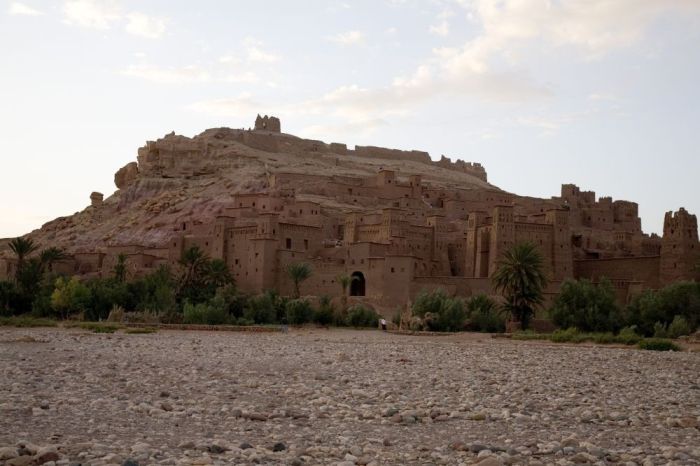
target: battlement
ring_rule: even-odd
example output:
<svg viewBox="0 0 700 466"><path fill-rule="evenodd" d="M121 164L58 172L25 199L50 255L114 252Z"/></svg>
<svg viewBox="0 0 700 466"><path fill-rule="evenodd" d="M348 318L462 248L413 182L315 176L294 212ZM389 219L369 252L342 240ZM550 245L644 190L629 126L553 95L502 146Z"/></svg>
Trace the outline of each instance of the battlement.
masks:
<svg viewBox="0 0 700 466"><path fill-rule="evenodd" d="M264 115L266 116L262 117L258 114L256 118L254 126L254 130L259 131L281 132L281 124L279 118L272 116Z"/></svg>

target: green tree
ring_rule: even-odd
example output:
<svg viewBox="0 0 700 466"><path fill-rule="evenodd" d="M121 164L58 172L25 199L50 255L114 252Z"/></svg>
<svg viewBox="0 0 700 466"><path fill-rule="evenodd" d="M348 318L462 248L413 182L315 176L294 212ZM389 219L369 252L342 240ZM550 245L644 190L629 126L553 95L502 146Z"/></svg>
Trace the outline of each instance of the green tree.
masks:
<svg viewBox="0 0 700 466"><path fill-rule="evenodd" d="M181 272L178 280L177 293L178 301L183 302L186 300L195 304L206 301L209 290L205 289L207 272L209 267L209 259L203 251L196 245L185 250L179 262Z"/></svg>
<svg viewBox="0 0 700 466"><path fill-rule="evenodd" d="M618 330L623 326L620 311L615 301L615 292L611 282L604 277L597 285L588 280L569 280L564 283L549 312L552 320L557 326L564 329L573 327L586 332L613 332Z"/></svg>
<svg viewBox="0 0 700 466"><path fill-rule="evenodd" d="M125 253L121 253L117 255L115 266L112 271L113 272L113 276L116 281L123 284L126 280L127 272L126 263L127 257Z"/></svg>
<svg viewBox="0 0 700 466"><path fill-rule="evenodd" d="M17 262L16 277L20 275L22 269L25 263L25 259L39 247L30 239L21 237L19 237L10 241L9 246L17 258Z"/></svg>
<svg viewBox="0 0 700 466"><path fill-rule="evenodd" d="M69 279L59 277L56 281L54 291L51 296L51 304L53 308L58 314L60 318L65 319L69 314L87 311L90 301L91 295L89 288L78 280L76 276Z"/></svg>
<svg viewBox="0 0 700 466"><path fill-rule="evenodd" d="M534 315L536 307L542 302L544 290L547 284L547 280L543 268L543 259L536 246L529 242L517 243L505 252L498 262L496 271L492 278L496 290L502 292L506 300L505 307L515 321L519 321L524 329L528 328L530 319Z"/></svg>
<svg viewBox="0 0 700 466"><path fill-rule="evenodd" d="M485 332L503 332L505 328L504 321L497 304L492 298L484 294L479 294L470 298L467 302L467 311L469 318L470 327L474 330Z"/></svg>
<svg viewBox="0 0 700 466"><path fill-rule="evenodd" d="M341 297L341 302L344 309L347 305L348 290L352 283L353 282L358 280L358 277L345 274L341 274L336 277L336 279L341 288L342 292Z"/></svg>
<svg viewBox="0 0 700 466"><path fill-rule="evenodd" d="M63 260L67 258L67 254L62 249L55 247L50 247L40 252L40 261L43 267L50 272L53 272L53 264L58 261Z"/></svg>
<svg viewBox="0 0 700 466"><path fill-rule="evenodd" d="M300 286L302 282L306 280L311 276L312 272L311 268L309 264L303 263L292 263L287 266L286 270L287 274L292 281L294 285L295 298L297 299L301 296L300 290Z"/></svg>
<svg viewBox="0 0 700 466"><path fill-rule="evenodd" d="M206 264L204 273L205 275L205 280L208 286L212 289L213 293L219 288L233 283L234 281L231 273L226 263L221 259L212 259Z"/></svg>
<svg viewBox="0 0 700 466"><path fill-rule="evenodd" d="M464 330L467 318L467 313L464 301L457 297L451 297L442 289L438 289L430 292L423 291L418 294L413 304L412 313L422 319L424 327L432 331L441 331L452 332Z"/></svg>

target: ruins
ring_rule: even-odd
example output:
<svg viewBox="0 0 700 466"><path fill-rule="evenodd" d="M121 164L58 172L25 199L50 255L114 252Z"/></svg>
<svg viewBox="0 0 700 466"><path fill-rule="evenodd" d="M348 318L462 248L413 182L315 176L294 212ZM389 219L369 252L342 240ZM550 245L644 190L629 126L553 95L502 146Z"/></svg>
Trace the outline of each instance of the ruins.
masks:
<svg viewBox="0 0 700 466"><path fill-rule="evenodd" d="M683 209L665 214L663 237L643 233L636 203L597 195L566 183L559 194L548 199L519 196L490 185L483 165L444 157L434 162L428 153L358 145L352 150L344 144L302 139L282 132L279 118L258 115L253 129L213 128L191 138L171 133L138 149L137 162L130 162L115 173L116 192L104 200L100 193L92 193L90 207L72 216L59 218L28 234L36 243L64 247L71 255L53 267L59 272L89 276L109 276L119 254L126 254L130 277L141 276L164 264L176 264L184 250L196 245L211 257L225 260L240 290L253 293L272 288L286 295L293 289L284 269L290 263L307 262L314 272L301 288L304 294L336 296L341 290L336 278L342 273L355 277L349 294L380 309L395 309L411 301L419 291L440 288L461 296L493 292L490 278L503 251L515 243L528 240L538 246L545 259L551 296L564 280L574 278L611 279L621 303L646 288L657 288L678 280L700 278L697 266L700 256L696 216ZM6 249L0 255L0 279L12 275L15 261Z"/></svg>

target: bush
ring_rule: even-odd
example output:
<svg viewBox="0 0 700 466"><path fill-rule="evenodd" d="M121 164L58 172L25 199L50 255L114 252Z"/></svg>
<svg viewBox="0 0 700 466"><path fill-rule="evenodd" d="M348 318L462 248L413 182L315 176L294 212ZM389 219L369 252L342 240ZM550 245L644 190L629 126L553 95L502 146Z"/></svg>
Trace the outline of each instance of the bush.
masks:
<svg viewBox="0 0 700 466"><path fill-rule="evenodd" d="M654 325L653 330L653 337L656 338L665 339L663 338L668 338L668 335L667 326L660 322L656 322Z"/></svg>
<svg viewBox="0 0 700 466"><path fill-rule="evenodd" d="M212 301L213 304L222 308L225 309L229 316L236 319L242 317L246 308L249 303L249 297L246 295L240 294L233 283L217 289L215 296Z"/></svg>
<svg viewBox="0 0 700 466"><path fill-rule="evenodd" d="M679 347L674 343L671 340L659 338L647 338L640 341L639 340L638 347L643 350L662 351L680 351L680 347Z"/></svg>
<svg viewBox="0 0 700 466"><path fill-rule="evenodd" d="M627 322L638 326L640 333L647 335L653 335L655 331L654 326L658 322L665 326L670 325L677 315L683 317L688 325L691 333L697 329L700 324L700 283L692 282L680 282L668 286L660 290L648 290L635 297L627 307L625 311Z"/></svg>
<svg viewBox="0 0 700 466"><path fill-rule="evenodd" d="M620 312L615 302L615 293L610 280L602 279L599 284L594 284L589 280L584 279L576 281L572 280L565 281L550 310L550 317L555 324L562 328L575 327L585 332L612 332L620 328L622 324Z"/></svg>
<svg viewBox="0 0 700 466"><path fill-rule="evenodd" d="M347 325L357 328L366 327L377 327L380 317L374 310L360 304L356 304L348 309L347 318Z"/></svg>
<svg viewBox="0 0 700 466"><path fill-rule="evenodd" d="M286 312L287 322L292 325L301 325L311 321L314 314L314 312L309 302L303 299L295 299L287 302L286 305Z"/></svg>
<svg viewBox="0 0 700 466"><path fill-rule="evenodd" d="M496 302L486 295L481 294L473 297L467 302L467 311L469 316L470 326L472 330L492 333L505 331L505 320L499 311Z"/></svg>
<svg viewBox="0 0 700 466"><path fill-rule="evenodd" d="M413 314L423 319L423 324L426 329L433 331L445 331L449 332L460 331L464 329L467 318L467 312L463 300L455 297L449 297L444 290L439 289L431 292L422 292L417 296L412 308Z"/></svg>
<svg viewBox="0 0 700 466"><path fill-rule="evenodd" d="M671 338L677 338L681 336L689 335L691 333L691 329L686 319L682 316L676 315L671 323L668 327L668 336Z"/></svg>
<svg viewBox="0 0 700 466"><path fill-rule="evenodd" d="M632 345L636 344L641 340L641 336L636 332L636 326L632 326L630 327L626 327L622 328L617 336L618 342L627 345Z"/></svg>
<svg viewBox="0 0 700 466"><path fill-rule="evenodd" d="M288 299L281 296L273 290L268 290L262 294L251 298L248 300L242 316L245 320L254 322L256 324L269 324L278 323L287 318L286 315Z"/></svg>
<svg viewBox="0 0 700 466"><path fill-rule="evenodd" d="M4 317L0 317L0 326L19 327L27 328L36 327L53 327L57 326L56 321L46 319L42 319L36 318L30 316L24 315L25 316Z"/></svg>
<svg viewBox="0 0 700 466"><path fill-rule="evenodd" d="M127 334L150 334L155 333L159 330L157 328L147 327L145 328L130 328L125 330L126 335Z"/></svg>
<svg viewBox="0 0 700 466"><path fill-rule="evenodd" d="M331 302L330 297L326 296L322 296L319 301L319 307L314 311L313 320L314 322L320 325L326 326L331 324L334 320L335 310Z"/></svg>
<svg viewBox="0 0 700 466"><path fill-rule="evenodd" d="M585 341L587 337L585 335L580 333L578 329L574 327L571 327L563 330L559 329L552 333L550 337L551 341L560 343L565 342L579 343Z"/></svg>
<svg viewBox="0 0 700 466"><path fill-rule="evenodd" d="M201 303L194 305L190 303L186 303L183 310L184 317L183 322L187 324L221 325L229 323L229 317L226 311L220 307L214 306L209 304Z"/></svg>
<svg viewBox="0 0 700 466"><path fill-rule="evenodd" d="M78 280L76 276L69 279L61 278L56 279L55 288L51 296L51 303L52 307L61 318L65 318L70 314L85 312L89 307L91 296L89 288Z"/></svg>
<svg viewBox="0 0 700 466"><path fill-rule="evenodd" d="M107 316L107 321L120 323L124 321L125 317L125 312L123 308L121 306L115 305L109 313L108 318Z"/></svg>

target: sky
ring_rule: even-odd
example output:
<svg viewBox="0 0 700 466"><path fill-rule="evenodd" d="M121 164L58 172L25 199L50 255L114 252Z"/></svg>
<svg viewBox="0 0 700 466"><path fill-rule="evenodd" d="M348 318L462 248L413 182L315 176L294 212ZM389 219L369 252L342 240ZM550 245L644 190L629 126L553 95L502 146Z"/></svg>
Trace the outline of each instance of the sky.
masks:
<svg viewBox="0 0 700 466"><path fill-rule="evenodd" d="M546 198L560 194L561 183L574 183L599 195L638 202L644 232L662 233L664 212L684 207L700 215L700 0L444 0L290 1L139 0L0 1L0 238L25 234L52 219L85 209L91 192L114 193L113 172L136 158L137 148L170 132L192 136L210 127L251 127L257 113L280 116L283 132L324 141L428 151L435 160L442 155L484 164L491 183L513 193Z"/></svg>

